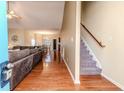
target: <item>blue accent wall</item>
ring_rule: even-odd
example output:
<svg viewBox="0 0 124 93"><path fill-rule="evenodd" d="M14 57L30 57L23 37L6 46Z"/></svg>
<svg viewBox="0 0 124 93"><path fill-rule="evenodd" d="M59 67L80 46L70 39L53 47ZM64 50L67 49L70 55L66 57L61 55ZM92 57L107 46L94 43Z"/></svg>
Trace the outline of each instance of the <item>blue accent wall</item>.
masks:
<svg viewBox="0 0 124 93"><path fill-rule="evenodd" d="M7 22L7 18L6 14L7 12L6 1L0 1L0 63L4 62L8 60L8 31ZM3 88L2 89L0 85L0 91L8 91L9 89L9 84L8 84ZM0 72L1 74L1 70L0 68ZM1 75L0 78L1 80Z"/></svg>

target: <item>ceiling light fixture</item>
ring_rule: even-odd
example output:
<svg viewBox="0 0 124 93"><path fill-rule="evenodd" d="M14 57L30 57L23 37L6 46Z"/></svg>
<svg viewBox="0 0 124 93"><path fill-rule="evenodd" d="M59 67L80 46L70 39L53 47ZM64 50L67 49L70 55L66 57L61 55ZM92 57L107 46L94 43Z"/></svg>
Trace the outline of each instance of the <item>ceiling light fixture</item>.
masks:
<svg viewBox="0 0 124 93"><path fill-rule="evenodd" d="M16 18L17 19L21 19L21 17L17 15L16 15L15 11L11 10L10 9L9 0L8 3L8 8L7 13L7 17L10 19Z"/></svg>

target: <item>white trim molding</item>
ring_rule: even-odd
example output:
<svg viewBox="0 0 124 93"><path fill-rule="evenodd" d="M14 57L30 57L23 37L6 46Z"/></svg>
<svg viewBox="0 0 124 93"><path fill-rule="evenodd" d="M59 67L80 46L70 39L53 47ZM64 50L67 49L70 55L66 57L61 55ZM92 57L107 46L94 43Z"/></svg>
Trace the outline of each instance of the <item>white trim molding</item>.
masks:
<svg viewBox="0 0 124 93"><path fill-rule="evenodd" d="M75 80L75 79L67 63L65 59L63 58L62 58L69 72L74 83L75 84L80 84L80 81L78 80L79 81Z"/></svg>
<svg viewBox="0 0 124 93"><path fill-rule="evenodd" d="M103 73L101 75L111 82L118 87L124 91L124 86L120 84L106 75Z"/></svg>
<svg viewBox="0 0 124 93"><path fill-rule="evenodd" d="M67 63L65 59L63 57L63 60L70 74L73 81L74 81L74 77Z"/></svg>
<svg viewBox="0 0 124 93"><path fill-rule="evenodd" d="M75 35L76 33L75 40L75 84L80 84L80 22L81 18L80 20L81 16L80 18L81 14L81 1L76 1L76 31Z"/></svg>

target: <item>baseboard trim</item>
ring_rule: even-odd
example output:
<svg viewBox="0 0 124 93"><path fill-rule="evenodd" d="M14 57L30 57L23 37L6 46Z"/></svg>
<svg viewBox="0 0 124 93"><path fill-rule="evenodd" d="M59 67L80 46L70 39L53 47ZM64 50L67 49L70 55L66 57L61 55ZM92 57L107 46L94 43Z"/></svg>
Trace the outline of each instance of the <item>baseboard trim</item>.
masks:
<svg viewBox="0 0 124 93"><path fill-rule="evenodd" d="M74 83L76 84L80 84L80 81L79 80L75 80Z"/></svg>
<svg viewBox="0 0 124 93"><path fill-rule="evenodd" d="M70 74L73 81L74 83L75 80L73 75L65 59L63 59L64 62Z"/></svg>
<svg viewBox="0 0 124 93"><path fill-rule="evenodd" d="M69 72L74 83L75 84L80 84L80 81L79 80L75 80L73 75L65 59L63 57L63 60Z"/></svg>
<svg viewBox="0 0 124 93"><path fill-rule="evenodd" d="M120 84L106 75L103 73L100 74L107 79L118 87L124 91L124 86Z"/></svg>

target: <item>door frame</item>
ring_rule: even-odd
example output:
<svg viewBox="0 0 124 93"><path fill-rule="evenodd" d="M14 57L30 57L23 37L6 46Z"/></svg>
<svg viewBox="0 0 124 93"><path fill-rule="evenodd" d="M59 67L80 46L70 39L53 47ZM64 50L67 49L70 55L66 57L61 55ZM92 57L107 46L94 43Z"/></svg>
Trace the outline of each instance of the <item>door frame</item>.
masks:
<svg viewBox="0 0 124 93"><path fill-rule="evenodd" d="M0 39L1 43L0 50L0 65L2 69L2 64L6 62L8 63L8 34L7 19L7 15L6 17L7 13L7 6L6 8L7 2L5 0L1 0L3 1L0 1ZM0 91L9 91L10 89L10 85L8 82L2 89L1 85L2 77L3 76L1 72L2 72L0 68Z"/></svg>
<svg viewBox="0 0 124 93"><path fill-rule="evenodd" d="M75 78L74 83L76 84L80 84L80 28L81 14L81 1L76 1L76 38L75 42L76 40L75 49Z"/></svg>

